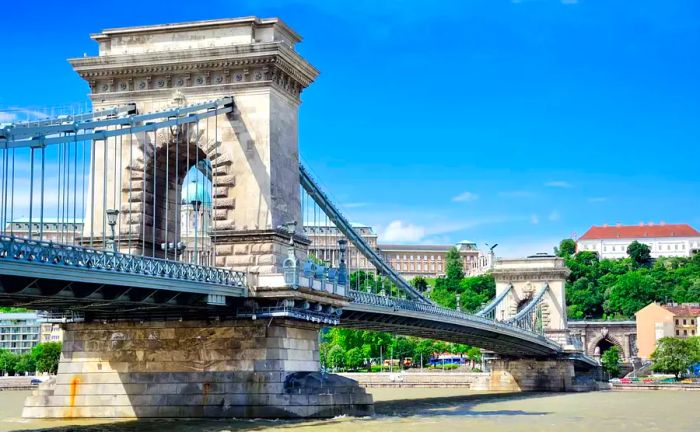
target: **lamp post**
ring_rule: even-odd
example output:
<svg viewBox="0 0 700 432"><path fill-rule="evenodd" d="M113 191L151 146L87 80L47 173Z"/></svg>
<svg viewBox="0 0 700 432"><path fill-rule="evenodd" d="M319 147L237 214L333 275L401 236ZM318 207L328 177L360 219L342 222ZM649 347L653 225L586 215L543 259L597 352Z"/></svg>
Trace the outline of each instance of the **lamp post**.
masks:
<svg viewBox="0 0 700 432"><path fill-rule="evenodd" d="M459 312L461 312L461 305L460 303L461 295L460 293L456 293L456 310Z"/></svg>
<svg viewBox="0 0 700 432"><path fill-rule="evenodd" d="M343 239L338 240L339 252L338 282L339 284L344 285L347 283L347 269L345 259L346 259L347 245L347 240Z"/></svg>
<svg viewBox="0 0 700 432"><path fill-rule="evenodd" d="M195 199L190 202L194 213L194 228L195 234L194 241L194 245L193 258L198 265L197 253L198 255L198 248L197 244L198 238L198 214L202 205L202 201Z"/></svg>
<svg viewBox="0 0 700 432"><path fill-rule="evenodd" d="M104 211L106 212L107 222L110 227L111 234L110 235L110 240L112 247L112 249L115 253L117 250L115 239L115 227L119 213L119 210L115 209L108 209Z"/></svg>

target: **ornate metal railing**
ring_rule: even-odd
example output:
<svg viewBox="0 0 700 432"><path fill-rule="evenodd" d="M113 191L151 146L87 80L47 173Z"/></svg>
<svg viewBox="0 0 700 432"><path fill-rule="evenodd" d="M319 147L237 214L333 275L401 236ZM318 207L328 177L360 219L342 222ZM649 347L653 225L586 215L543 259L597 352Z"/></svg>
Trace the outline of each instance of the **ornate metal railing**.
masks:
<svg viewBox="0 0 700 432"><path fill-rule="evenodd" d="M34 263L39 265L75 267L97 271L139 275L159 278L179 280L239 288L246 287L246 277L244 273L230 270L156 258L107 251L75 246L8 236L0 236L0 260L19 260Z"/></svg>
<svg viewBox="0 0 700 432"><path fill-rule="evenodd" d="M542 306L545 294L549 291L549 285L545 284L543 288L538 292L526 306L515 315L504 322L507 324L516 326L523 329L533 332L540 333L544 333L542 318Z"/></svg>
<svg viewBox="0 0 700 432"><path fill-rule="evenodd" d="M387 308L395 311L402 310L414 312L418 312L451 318L467 320L484 324L495 327L502 327L521 332L521 333L544 338L541 332L534 332L528 328L524 328L520 327L520 322L506 323L497 321L479 316L416 301L405 299L394 298L355 290L348 290L348 296L352 299L352 303L365 304Z"/></svg>
<svg viewBox="0 0 700 432"><path fill-rule="evenodd" d="M497 307L510 293L513 288L513 284L509 284L508 288L504 290L501 294L497 296L482 309L476 313L477 316L481 316L486 317L491 319L495 319L495 311Z"/></svg>

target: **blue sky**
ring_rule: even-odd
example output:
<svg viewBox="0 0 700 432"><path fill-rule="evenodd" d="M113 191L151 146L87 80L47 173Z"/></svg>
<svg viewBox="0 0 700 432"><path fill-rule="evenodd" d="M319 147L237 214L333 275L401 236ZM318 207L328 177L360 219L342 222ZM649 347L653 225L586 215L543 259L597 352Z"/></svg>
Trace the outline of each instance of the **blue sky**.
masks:
<svg viewBox="0 0 700 432"><path fill-rule="evenodd" d="M280 17L305 38L298 49L322 74L302 96L300 146L303 160L352 220L374 225L386 242L446 243L466 239L499 244L499 255L512 256L550 249L559 239L584 232L591 224L650 222L688 222L700 229L700 1L485 0L481 1L314 1L308 0L208 1L205 6L183 1L153 2L122 0L118 2L90 2L13 4L4 9L3 65L0 69L0 107L26 109L86 102L87 85L72 71L65 58L97 53L96 44L87 36L104 28L251 15Z"/></svg>

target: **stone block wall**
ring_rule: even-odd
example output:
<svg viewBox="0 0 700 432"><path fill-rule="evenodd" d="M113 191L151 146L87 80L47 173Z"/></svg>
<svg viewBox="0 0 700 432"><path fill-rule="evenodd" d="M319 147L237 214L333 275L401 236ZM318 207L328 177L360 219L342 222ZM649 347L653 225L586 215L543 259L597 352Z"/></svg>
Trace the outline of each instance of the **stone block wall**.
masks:
<svg viewBox="0 0 700 432"><path fill-rule="evenodd" d="M502 359L490 360L489 367L491 371L490 384L491 390L498 391L533 391L556 392L573 391L572 385L575 374L572 360L558 359L547 360L533 359L522 359L518 360Z"/></svg>
<svg viewBox="0 0 700 432"><path fill-rule="evenodd" d="M281 321L233 321L211 322L194 321L86 323L67 324L59 369L55 382L38 390L26 400L23 415L27 417L253 417L275 418L296 417L327 417L342 414L367 414L372 412L372 398L353 380L319 373L318 326L299 322Z"/></svg>

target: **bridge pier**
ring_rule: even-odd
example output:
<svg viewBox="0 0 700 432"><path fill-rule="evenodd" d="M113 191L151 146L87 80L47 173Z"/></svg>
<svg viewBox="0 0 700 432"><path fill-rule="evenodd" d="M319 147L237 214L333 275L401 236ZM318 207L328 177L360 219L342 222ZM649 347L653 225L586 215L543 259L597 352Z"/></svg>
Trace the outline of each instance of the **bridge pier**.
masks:
<svg viewBox="0 0 700 432"><path fill-rule="evenodd" d="M527 391L550 392L561 392L574 391L575 372L573 360L565 359L518 359L497 358L489 360L490 382L490 390L497 391Z"/></svg>
<svg viewBox="0 0 700 432"><path fill-rule="evenodd" d="M202 321L95 322L67 324L59 368L55 381L44 384L26 400L23 416L33 418L107 417L122 418L172 417L263 418L327 417L339 415L369 415L373 413L372 397L354 381L340 376L320 373L318 343L319 325L298 321L266 320Z"/></svg>

